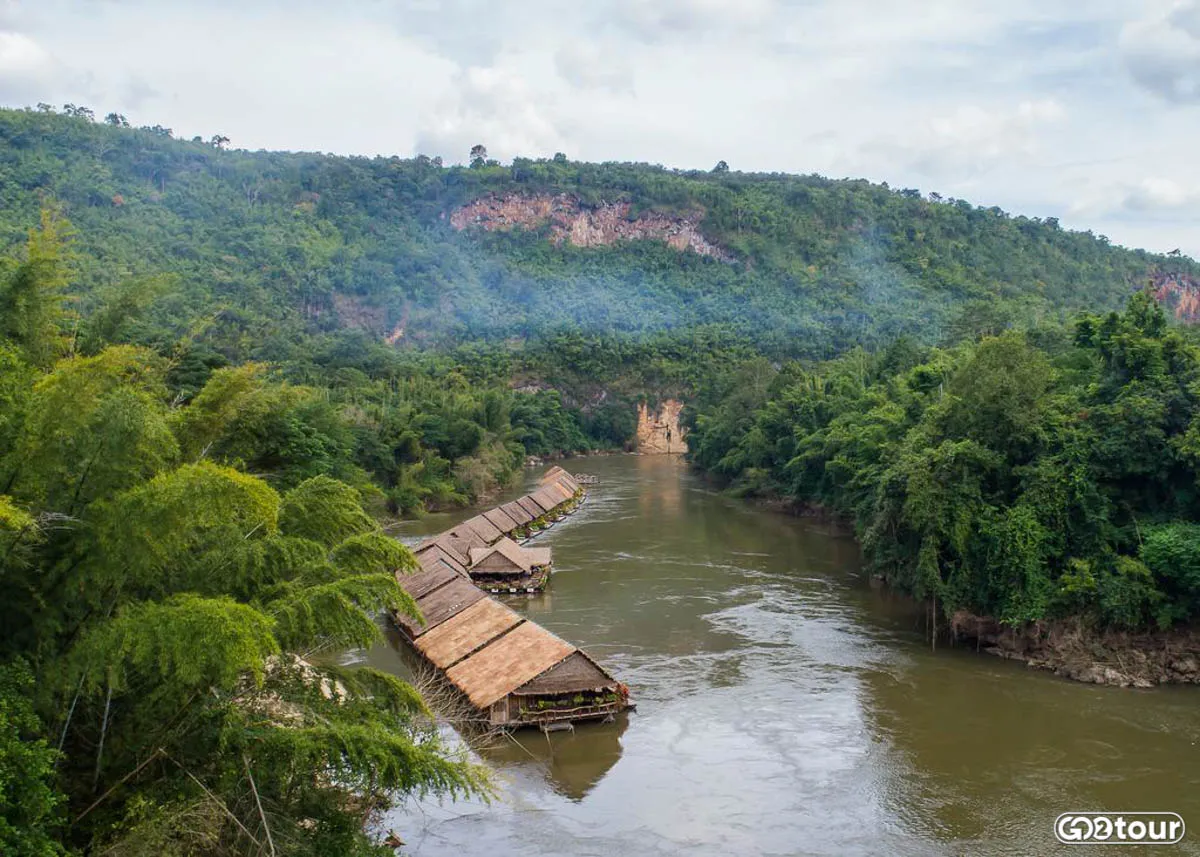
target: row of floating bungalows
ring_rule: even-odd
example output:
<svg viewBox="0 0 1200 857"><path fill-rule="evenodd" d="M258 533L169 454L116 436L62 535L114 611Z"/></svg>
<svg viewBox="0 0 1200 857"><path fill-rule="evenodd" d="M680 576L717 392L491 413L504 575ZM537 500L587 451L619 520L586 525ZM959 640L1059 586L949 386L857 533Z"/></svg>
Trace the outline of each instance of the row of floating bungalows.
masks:
<svg viewBox="0 0 1200 857"><path fill-rule="evenodd" d="M476 584L490 587L490 578L516 567L527 583L532 569L549 569L549 551L524 548L511 539L561 517L583 497L579 486L562 468L554 468L544 476L540 490L522 499L534 502L539 514L517 501L523 516L515 508L505 512L508 522L487 512L417 547L420 572L399 577L401 586L413 597L421 612L422 622L400 614L395 618L404 636L418 654L442 674L491 727L507 729L612 717L630 707L628 689L582 650L570 644L485 594Z"/></svg>
<svg viewBox="0 0 1200 857"><path fill-rule="evenodd" d="M442 563L465 575L491 593L535 593L543 590L548 582L552 565L552 555L549 548L526 548L520 544L570 514L584 497L585 492L570 474L556 466L545 474L538 489L530 494L477 515L448 531L421 543L414 552L424 568L430 563Z"/></svg>

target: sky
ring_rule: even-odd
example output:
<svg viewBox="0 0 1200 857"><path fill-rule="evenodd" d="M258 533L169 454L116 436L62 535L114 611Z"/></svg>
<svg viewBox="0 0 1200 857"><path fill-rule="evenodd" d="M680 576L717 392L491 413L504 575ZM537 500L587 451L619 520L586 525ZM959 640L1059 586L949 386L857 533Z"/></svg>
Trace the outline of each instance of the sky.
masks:
<svg viewBox="0 0 1200 857"><path fill-rule="evenodd" d="M476 142L501 161L563 153L576 160L645 162L703 170L724 159L733 169L865 178L1034 216L1057 217L1067 226L1109 236L1113 243L1200 255L1200 0L540 0L0 0L0 105L76 104L125 114L134 125L164 125L182 137L226 135L235 147L410 156L419 153L461 163Z"/></svg>

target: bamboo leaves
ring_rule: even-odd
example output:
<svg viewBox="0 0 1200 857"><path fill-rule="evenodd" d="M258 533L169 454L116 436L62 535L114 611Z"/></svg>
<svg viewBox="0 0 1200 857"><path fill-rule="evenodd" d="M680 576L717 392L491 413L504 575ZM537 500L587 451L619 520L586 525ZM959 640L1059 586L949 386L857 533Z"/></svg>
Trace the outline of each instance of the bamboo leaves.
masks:
<svg viewBox="0 0 1200 857"><path fill-rule="evenodd" d="M246 673L261 682L267 659L280 651L270 619L249 605L240 604L228 598L207 598L185 593L160 602L145 602L127 607L85 633L69 658L68 685L82 677L85 694L109 690L122 691L139 682L175 687L179 695L216 688L231 691Z"/></svg>

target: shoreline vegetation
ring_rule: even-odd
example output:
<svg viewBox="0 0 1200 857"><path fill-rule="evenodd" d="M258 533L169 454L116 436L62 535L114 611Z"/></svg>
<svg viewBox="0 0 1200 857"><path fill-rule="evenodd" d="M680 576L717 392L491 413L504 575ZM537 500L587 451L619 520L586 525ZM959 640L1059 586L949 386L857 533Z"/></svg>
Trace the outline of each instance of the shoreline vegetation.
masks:
<svg viewBox="0 0 1200 857"><path fill-rule="evenodd" d="M1193 625L1133 633L1123 630L1098 628L1079 617L1033 622L1020 627L1007 626L991 616L979 616L960 609L938 626L938 642L943 645L973 648L977 652L1021 662L1029 667L1051 672L1061 677L1085 683L1144 689L1165 684L1200 684L1200 632ZM854 521L822 507L776 496L754 496L745 499L766 511L819 521L853 538ZM871 575L871 584L885 586L903 598L912 594L890 586L882 575Z"/></svg>
<svg viewBox="0 0 1200 857"><path fill-rule="evenodd" d="M859 350L817 366L747 361L698 394L688 414L692 462L735 494L779 508L848 522L862 548L867 573L926 605L931 645L953 638L1076 680L1136 687L1198 680L1194 622L1200 614L1200 354L1194 331L1172 324L1150 294L1140 291L1123 311L931 349L903 340L878 353Z"/></svg>

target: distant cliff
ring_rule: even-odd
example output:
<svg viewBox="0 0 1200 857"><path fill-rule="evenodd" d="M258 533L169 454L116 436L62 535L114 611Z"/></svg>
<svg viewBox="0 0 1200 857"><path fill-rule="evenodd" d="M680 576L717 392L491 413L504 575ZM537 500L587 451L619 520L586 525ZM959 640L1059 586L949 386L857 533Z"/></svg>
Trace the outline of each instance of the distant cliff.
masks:
<svg viewBox="0 0 1200 857"><path fill-rule="evenodd" d="M1186 274L1155 272L1151 277L1150 287L1158 301L1179 320L1193 324L1200 321L1200 280Z"/></svg>
<svg viewBox="0 0 1200 857"><path fill-rule="evenodd" d="M456 230L478 228L488 231L535 230L549 225L549 240L558 246L564 242L581 247L609 246L622 241L647 240L661 242L680 252L689 250L703 256L732 261L731 255L705 238L698 227L703 214L697 210L685 216L674 216L653 212L634 213L630 202L603 203L588 207L572 194L529 194L487 195L453 211L448 219Z"/></svg>

